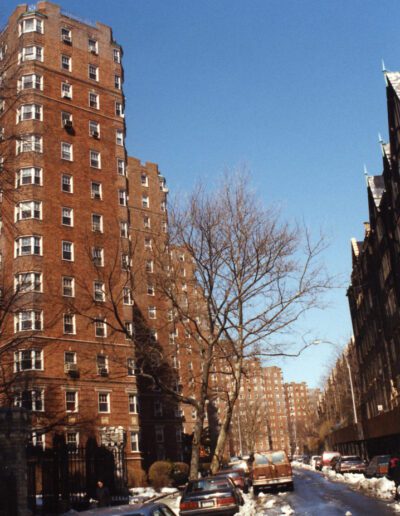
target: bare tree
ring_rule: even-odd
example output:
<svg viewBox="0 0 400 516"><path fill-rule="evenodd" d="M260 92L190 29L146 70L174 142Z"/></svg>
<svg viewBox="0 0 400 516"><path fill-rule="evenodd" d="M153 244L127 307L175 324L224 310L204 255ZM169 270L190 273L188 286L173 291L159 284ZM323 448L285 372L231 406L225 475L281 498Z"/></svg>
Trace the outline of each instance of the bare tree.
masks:
<svg viewBox="0 0 400 516"><path fill-rule="evenodd" d="M185 249L194 267L194 284L202 295L201 323L182 302L171 276L166 292L170 297L179 315L194 324L197 338L203 348L203 375L198 404L198 418L194 434L192 457L192 477L196 474L195 459L199 437L204 420L204 407L208 395L209 375L216 356L225 360L230 369L231 378L225 413L223 417L217 443L212 462L212 471L217 471L221 462L235 404L239 396L244 360L249 357L263 357L290 354L287 348L279 344L277 336L291 331L298 320L304 313L320 305L322 293L330 286L330 282L319 262L319 257L324 248L323 239L313 243L307 231L281 221L280 214L273 209L264 208L249 187L249 177L240 174L233 177L226 177L219 188L209 193L200 186L190 195L186 202L170 211L170 246Z"/></svg>

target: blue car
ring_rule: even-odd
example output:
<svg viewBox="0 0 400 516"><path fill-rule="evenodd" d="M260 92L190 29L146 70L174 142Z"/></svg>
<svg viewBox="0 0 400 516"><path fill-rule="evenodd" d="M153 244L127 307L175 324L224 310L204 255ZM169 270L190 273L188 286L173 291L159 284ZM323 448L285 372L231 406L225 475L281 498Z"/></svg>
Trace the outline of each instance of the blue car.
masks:
<svg viewBox="0 0 400 516"><path fill-rule="evenodd" d="M145 502L147 503L142 503L130 505L125 505L110 507L95 508L81 512L70 511L64 515L66 516L72 515L95 516L176 516L176 514L165 504L158 502Z"/></svg>

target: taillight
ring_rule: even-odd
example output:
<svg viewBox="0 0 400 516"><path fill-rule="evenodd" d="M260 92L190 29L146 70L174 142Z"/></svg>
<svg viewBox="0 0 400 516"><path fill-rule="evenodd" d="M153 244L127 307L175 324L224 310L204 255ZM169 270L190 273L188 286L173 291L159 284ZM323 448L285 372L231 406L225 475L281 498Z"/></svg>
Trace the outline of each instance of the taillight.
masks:
<svg viewBox="0 0 400 516"><path fill-rule="evenodd" d="M234 497L229 496L231 497L227 497L219 498L217 500L217 505L219 506L230 505L235 504L235 500Z"/></svg>
<svg viewBox="0 0 400 516"><path fill-rule="evenodd" d="M193 501L190 501L186 502L181 502L180 505L180 510L189 510L198 508L198 502Z"/></svg>

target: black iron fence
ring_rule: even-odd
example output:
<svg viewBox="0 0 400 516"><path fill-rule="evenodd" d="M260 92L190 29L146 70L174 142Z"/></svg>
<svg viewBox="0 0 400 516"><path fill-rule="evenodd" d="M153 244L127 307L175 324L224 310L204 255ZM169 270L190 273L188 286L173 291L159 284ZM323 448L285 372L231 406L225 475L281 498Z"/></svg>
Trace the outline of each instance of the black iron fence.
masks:
<svg viewBox="0 0 400 516"><path fill-rule="evenodd" d="M59 514L71 508L76 509L88 509L96 498L96 486L98 480L102 480L105 486L109 489L111 496L111 502L115 504L128 502L126 459L123 448L98 446L90 441L86 447L76 447L72 448L64 444L58 445L50 449L44 450L38 447L30 447L27 454L28 466L28 506L34 514Z"/></svg>

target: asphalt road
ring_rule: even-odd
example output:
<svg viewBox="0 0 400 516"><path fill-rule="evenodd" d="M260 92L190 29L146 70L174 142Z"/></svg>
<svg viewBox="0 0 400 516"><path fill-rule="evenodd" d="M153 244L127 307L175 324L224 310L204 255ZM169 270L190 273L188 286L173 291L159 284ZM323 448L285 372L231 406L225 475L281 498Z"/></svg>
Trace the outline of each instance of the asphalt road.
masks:
<svg viewBox="0 0 400 516"><path fill-rule="evenodd" d="M295 512L291 514L305 516L351 516L383 516L397 514L393 506L393 502L380 501L369 497L360 492L353 490L342 483L333 482L319 473L303 469L295 469L295 492L275 493L257 499L257 510L256 514L272 516L286 514L281 509L289 506ZM265 508L268 503L271 507Z"/></svg>

